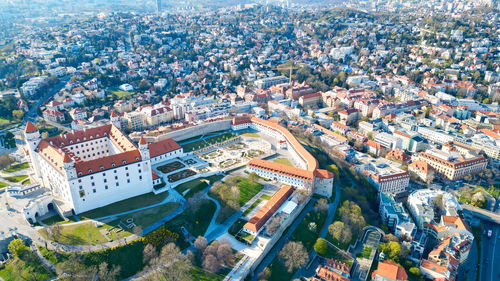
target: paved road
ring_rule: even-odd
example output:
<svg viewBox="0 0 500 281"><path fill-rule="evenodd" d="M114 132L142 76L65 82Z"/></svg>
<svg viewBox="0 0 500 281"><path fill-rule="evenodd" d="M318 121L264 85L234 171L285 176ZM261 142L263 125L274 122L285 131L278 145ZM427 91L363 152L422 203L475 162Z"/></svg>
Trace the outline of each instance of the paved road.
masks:
<svg viewBox="0 0 500 281"><path fill-rule="evenodd" d="M41 107L45 101L52 97L54 95L62 89L70 79L71 75L67 75L67 76L61 78L59 83L57 84L48 91L42 96L38 99L38 100L28 111L24 116L24 121L36 121L37 112L37 108Z"/></svg>
<svg viewBox="0 0 500 281"><path fill-rule="evenodd" d="M263 271L263 269L269 265L277 254L284 246L288 241L288 239L301 222L307 213L312 210L313 207L317 200L316 198L312 198L288 229L275 244L273 248L269 252L255 270L250 280L254 281L258 280L258 274Z"/></svg>
<svg viewBox="0 0 500 281"><path fill-rule="evenodd" d="M492 223L486 222L482 225L487 232L490 228L492 231L492 237L487 239L487 236L482 234L482 241L480 265L480 276L479 280L486 281L493 281L500 280L500 268L499 264L500 258L500 246L498 241L500 233L500 225Z"/></svg>

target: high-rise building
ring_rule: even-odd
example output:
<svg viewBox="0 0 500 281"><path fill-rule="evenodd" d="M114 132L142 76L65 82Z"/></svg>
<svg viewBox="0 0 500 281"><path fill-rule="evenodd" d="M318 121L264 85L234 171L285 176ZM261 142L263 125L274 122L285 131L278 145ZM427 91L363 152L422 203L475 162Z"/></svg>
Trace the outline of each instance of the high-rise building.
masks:
<svg viewBox="0 0 500 281"><path fill-rule="evenodd" d="M156 12L159 17L161 14L161 2L162 4L161 0L156 0Z"/></svg>

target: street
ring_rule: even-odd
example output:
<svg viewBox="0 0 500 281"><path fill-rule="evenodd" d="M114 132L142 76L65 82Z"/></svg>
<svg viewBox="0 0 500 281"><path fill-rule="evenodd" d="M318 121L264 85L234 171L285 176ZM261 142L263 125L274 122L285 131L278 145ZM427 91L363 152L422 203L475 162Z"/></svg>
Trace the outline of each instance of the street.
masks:
<svg viewBox="0 0 500 281"><path fill-rule="evenodd" d="M486 281L492 281L500 279L500 268L499 264L500 256L500 246L497 247L498 242L500 233L499 229L499 225L488 222L483 222L483 229L486 230L486 234L490 229L492 230L492 237L490 238L485 234L481 233L482 237L481 236L482 241L480 265L480 276L479 280Z"/></svg>
<svg viewBox="0 0 500 281"><path fill-rule="evenodd" d="M30 121L34 122L36 121L37 113L37 108L41 107L46 100L47 100L61 90L66 84L69 80L71 76L67 74L67 76L61 78L59 83L53 87L42 96L33 104L29 110L24 116L24 121Z"/></svg>

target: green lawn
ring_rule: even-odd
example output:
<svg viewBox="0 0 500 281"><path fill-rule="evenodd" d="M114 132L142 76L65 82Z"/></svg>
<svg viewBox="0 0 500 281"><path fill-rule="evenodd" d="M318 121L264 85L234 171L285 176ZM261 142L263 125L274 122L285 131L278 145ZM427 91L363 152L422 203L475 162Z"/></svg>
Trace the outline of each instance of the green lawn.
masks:
<svg viewBox="0 0 500 281"><path fill-rule="evenodd" d="M289 166L294 167L292 163L288 159L284 158L276 158L278 159L274 159L273 162Z"/></svg>
<svg viewBox="0 0 500 281"><path fill-rule="evenodd" d="M256 194L262 190L264 186L258 182L254 182L247 178L240 177L236 177L237 181L237 183L236 184L240 191L239 204L243 205L256 195Z"/></svg>
<svg viewBox="0 0 500 281"><path fill-rule="evenodd" d="M117 89L113 90L110 90L111 93L117 96L121 99L122 98L124 98L132 95L135 94L135 91L129 91L131 92L124 91Z"/></svg>
<svg viewBox="0 0 500 281"><path fill-rule="evenodd" d="M239 135L247 137L259 138L261 136L257 133L251 132L246 132Z"/></svg>
<svg viewBox="0 0 500 281"><path fill-rule="evenodd" d="M326 219L326 212L318 212L313 210L308 212L304 218L299 225L292 234L291 239L297 242L302 242L305 248L309 251L313 248L313 246ZM316 230L311 230L308 225L312 222L316 223Z"/></svg>
<svg viewBox="0 0 500 281"><path fill-rule="evenodd" d="M190 234L196 237L200 235L204 235L206 230L207 229L216 210L216 206L214 202L208 199L201 199L201 203L198 209L194 214L190 214L190 212L185 211L171 220L165 224L166 229L178 233L182 236L182 232L180 228L183 226L188 230Z"/></svg>
<svg viewBox="0 0 500 281"><path fill-rule="evenodd" d="M264 194L260 197L265 200L269 200L273 197L272 196L265 194Z"/></svg>
<svg viewBox="0 0 500 281"><path fill-rule="evenodd" d="M5 187L8 186L9 186L9 184L2 182L0 182L0 189Z"/></svg>
<svg viewBox="0 0 500 281"><path fill-rule="evenodd" d="M240 218L228 229L228 233L234 236L238 233L247 222L247 221L241 218Z"/></svg>
<svg viewBox="0 0 500 281"><path fill-rule="evenodd" d="M4 177L5 180L7 180L11 182L19 182L27 178L29 176L27 175L20 175L16 176Z"/></svg>
<svg viewBox="0 0 500 281"><path fill-rule="evenodd" d="M222 178L223 178L223 175L213 175L208 177L195 179L184 183L177 186L175 189L178 192L182 195L185 191L189 189L189 191L185 194L184 198L189 198L201 191L205 188L210 184L212 184Z"/></svg>
<svg viewBox="0 0 500 281"><path fill-rule="evenodd" d="M125 221L130 218L132 218L135 224L144 228L151 225L165 217L179 207L180 207L180 203L174 202L170 202L165 204L147 209L129 214L123 215L119 217L120 220Z"/></svg>
<svg viewBox="0 0 500 281"><path fill-rule="evenodd" d="M27 163L24 163L12 165L9 167L3 170L3 172L10 173L18 171L29 168L29 163L25 162Z"/></svg>
<svg viewBox="0 0 500 281"><path fill-rule="evenodd" d="M201 281L219 281L224 279L226 275L221 274L217 274L209 272L206 271L199 267L195 266L194 265L191 271L191 276L192 280Z"/></svg>
<svg viewBox="0 0 500 281"><path fill-rule="evenodd" d="M146 194L134 197L124 200L115 203L80 214L79 217L84 218L97 218L107 216L140 208L148 206L159 203L165 199L168 195L168 192L163 192L157 195L151 192Z"/></svg>
<svg viewBox="0 0 500 281"><path fill-rule="evenodd" d="M0 117L0 129L6 128L7 127L14 123L7 119L3 118Z"/></svg>
<svg viewBox="0 0 500 281"><path fill-rule="evenodd" d="M45 224L50 226L56 224L63 224L67 223L76 222L73 217L69 217L68 220L69 221L66 221L59 216L60 215L56 215L41 221Z"/></svg>
<svg viewBox="0 0 500 281"><path fill-rule="evenodd" d="M61 232L60 236L56 237L55 241L63 244L72 245L92 245L104 243L108 241L99 231L99 228L95 227L94 222L89 222L84 223L72 225L66 225L61 227ZM40 229L39 232L44 238L49 239L48 234L46 229Z"/></svg>
<svg viewBox="0 0 500 281"><path fill-rule="evenodd" d="M271 271L271 276L266 280L270 281L274 281L291 280L294 274L294 272L288 272L286 268L278 258L279 257L275 257L272 262L268 266Z"/></svg>

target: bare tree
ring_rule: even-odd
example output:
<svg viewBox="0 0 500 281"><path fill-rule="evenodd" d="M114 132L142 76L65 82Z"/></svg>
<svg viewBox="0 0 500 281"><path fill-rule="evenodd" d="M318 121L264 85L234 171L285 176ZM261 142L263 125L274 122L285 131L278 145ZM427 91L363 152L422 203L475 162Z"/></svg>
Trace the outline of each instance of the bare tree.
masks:
<svg viewBox="0 0 500 281"><path fill-rule="evenodd" d="M194 247L198 250L202 252L206 249L207 245L208 245L207 240L206 238L202 236L198 236L196 240L194 242Z"/></svg>
<svg viewBox="0 0 500 281"><path fill-rule="evenodd" d="M220 265L216 257L217 256L211 255L213 254L210 254L206 255L203 261L203 268L207 270L208 271L215 273L216 272L220 269Z"/></svg>
<svg viewBox="0 0 500 281"><path fill-rule="evenodd" d="M217 251L217 260L221 263L225 265L230 265L233 263L234 259L233 253L232 249L229 244L225 244L225 243L220 245Z"/></svg>
<svg viewBox="0 0 500 281"><path fill-rule="evenodd" d="M152 273L142 279L147 280L173 281L184 280L188 280L190 276L189 272L192 266L187 257L181 253L178 247L173 243L169 243L163 247L158 257L152 259L150 262Z"/></svg>
<svg viewBox="0 0 500 281"><path fill-rule="evenodd" d="M148 244L144 247L143 252L143 263L145 264L149 264L151 260L156 259L158 255L156 250L155 247L150 244Z"/></svg>
<svg viewBox="0 0 500 281"><path fill-rule="evenodd" d="M321 212L325 212L327 211L329 207L328 202L325 198L320 198L317 202L315 207L316 207L317 210Z"/></svg>
<svg viewBox="0 0 500 281"><path fill-rule="evenodd" d="M267 225L266 228L267 232L269 235L273 235L279 228L281 225L283 221L282 217L278 216L274 216Z"/></svg>
<svg viewBox="0 0 500 281"><path fill-rule="evenodd" d="M286 244L278 254L279 258L283 261L285 266L290 273L295 269L297 269L307 263L308 259L308 254L306 250L301 242L290 241Z"/></svg>
<svg viewBox="0 0 500 281"><path fill-rule="evenodd" d="M208 245L204 251L204 256L211 255L213 255L215 258L217 255L217 251L220 245L220 242L216 240L209 245L209 247Z"/></svg>
<svg viewBox="0 0 500 281"><path fill-rule="evenodd" d="M97 277L99 281L113 281L118 280L120 274L120 270L121 270L120 266L116 266L112 265L110 269L108 265L105 261L99 265L98 270Z"/></svg>

